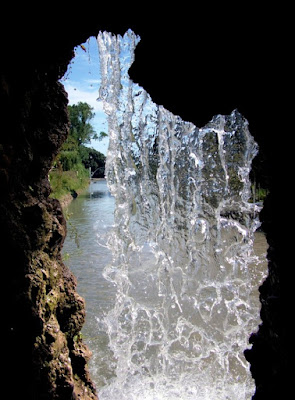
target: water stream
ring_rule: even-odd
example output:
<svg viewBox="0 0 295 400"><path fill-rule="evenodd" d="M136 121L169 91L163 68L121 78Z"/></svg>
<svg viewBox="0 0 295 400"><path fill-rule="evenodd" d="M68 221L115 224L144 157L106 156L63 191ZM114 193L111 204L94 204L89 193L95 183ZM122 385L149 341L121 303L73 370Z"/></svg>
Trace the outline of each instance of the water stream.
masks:
<svg viewBox="0 0 295 400"><path fill-rule="evenodd" d="M265 272L261 268L261 260L254 251L254 236L259 224L258 218L259 208L249 201L250 189L249 172L258 148L249 131L247 121L236 109L228 116L216 115L205 127L199 128L155 104L145 90L130 80L128 70L134 59L134 50L140 38L129 30L123 37L104 32L98 35L102 81L99 93L108 119L109 146L106 169L108 186L114 206L114 219L107 223L101 222L102 212L92 213L93 223L97 225L97 246L106 252L98 258L87 253L87 267L97 269L97 264L102 262L103 268L93 282L95 300L88 310L88 317L96 327L99 344L96 348L92 369L99 378L99 400L116 399L249 400L254 392L254 385L243 352L248 345L248 337L259 325L259 306L256 292ZM100 224L107 226L101 233Z"/></svg>
<svg viewBox="0 0 295 400"><path fill-rule="evenodd" d="M78 280L78 291L86 300L86 322L82 332L84 339L93 353L90 365L91 374L99 390L108 385L115 375L116 363L108 346L108 335L105 330L104 319L106 315L114 306L116 294L116 287L103 278L103 271L106 265L112 261L111 251L107 248L108 237L112 230L114 222L114 199L110 194L105 180L92 182L87 192L81 195L70 204L65 214L69 215L68 226L68 234L64 246L63 252L66 264L71 268ZM267 244L263 233L258 231L254 237L254 252L256 256L255 263L248 265L251 276L251 285L252 291L250 296L253 310L259 310L258 288L264 276L266 269L266 261L265 256ZM253 318L258 326L259 320L259 315L254 313ZM178 398L186 400L186 396Z"/></svg>

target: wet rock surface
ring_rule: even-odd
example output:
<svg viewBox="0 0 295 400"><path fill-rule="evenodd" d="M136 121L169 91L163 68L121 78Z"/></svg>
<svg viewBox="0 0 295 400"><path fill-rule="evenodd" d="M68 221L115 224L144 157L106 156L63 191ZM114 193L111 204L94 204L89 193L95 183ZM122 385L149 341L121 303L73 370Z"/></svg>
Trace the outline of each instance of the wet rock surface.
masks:
<svg viewBox="0 0 295 400"><path fill-rule="evenodd" d="M42 399L97 399L95 388L90 378L87 365L91 353L79 337L85 318L85 303L76 291L76 279L62 262L60 253L66 233L66 224L59 201L49 198L50 188L48 176L53 160L68 133L67 96L58 79L72 57L72 43L68 48L64 50L64 62L53 57L45 64L40 53L40 60L27 58L22 60L23 67L19 72L13 62L21 61L16 55L11 59L7 58L1 71L1 104L3 113L0 152L0 180L1 184L0 203L0 232L1 252L5 263L2 273L4 288L3 309L5 322L4 326L5 382L10 391L9 398Z"/></svg>

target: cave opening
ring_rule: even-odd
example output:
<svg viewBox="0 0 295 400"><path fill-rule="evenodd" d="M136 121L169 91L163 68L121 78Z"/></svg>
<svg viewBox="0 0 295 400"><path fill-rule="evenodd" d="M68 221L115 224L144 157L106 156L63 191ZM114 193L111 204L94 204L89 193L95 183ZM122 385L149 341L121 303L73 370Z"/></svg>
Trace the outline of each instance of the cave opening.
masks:
<svg viewBox="0 0 295 400"><path fill-rule="evenodd" d="M82 296L86 298L86 311L90 314L86 320L86 327L84 331L85 339L91 350L94 351L93 358L91 362L92 377L100 388L106 385L111 376L116 376L113 369L115 363L112 352L108 349L107 344L111 340L107 336L105 330L110 329L104 322L111 303L114 307L115 300L114 295L107 294L109 304L105 305L105 311L99 303L106 303L104 297L98 301L93 299L96 289L100 288L102 292L114 292L114 287L117 283L110 284L104 279L103 270L110 261L106 255L102 253L98 256L100 260L99 267L96 263L94 255L99 247L107 248L107 232L112 225L110 205L107 200L107 209L110 214L104 222L104 218L98 217L100 213L107 214L104 210L99 209L98 201L109 199L109 194L104 182L92 182L89 192L86 196L87 200L81 198L69 207L77 219L73 222L72 237L72 245L67 238L64 245L66 254L76 253L73 247L73 237L77 246L77 238L80 229L84 232L79 240L83 241L88 238L86 242L93 242L97 248L94 251L89 243L85 244L85 250L80 243L79 256L71 260L73 271L78 278L78 292L79 290L79 279L81 279ZM254 241L255 257L249 266L251 270L253 291L249 298L254 299L256 313L258 317L260 306L258 295L258 288L266 275L266 242L263 232L256 232ZM88 48L83 44L78 47L82 55L86 54L88 67L87 80L91 76L90 88L94 91L89 96L89 100L96 106L99 88L97 84L100 80L93 80L93 72L89 72L91 67L89 39L87 43ZM255 183L259 180L259 171L257 172L254 165L250 172L254 177L251 185L251 202L256 202L260 196L263 201L264 190L257 190ZM72 98L82 98L87 99L84 92L79 94L78 82L75 87L69 83L69 91L74 90L71 94ZM89 225L86 229L81 226L77 229L75 224L80 224L81 213L84 217L82 221L88 220ZM93 199L98 199L97 203L94 207ZM256 327L258 330L259 317L256 321ZM104 229L100 230L99 225L104 225ZM247 335L247 339L252 331L250 330ZM81 249L85 254L81 257ZM87 307L90 302L94 302L88 308ZM153 388L158 385L153 382ZM97 212L97 217L92 213ZM215 302L211 299L212 303L209 307ZM94 303L98 309L95 310ZM97 287L92 283L96 282ZM74 64L70 67L74 69ZM105 285L101 282L105 280ZM93 212L92 207L96 208ZM236 367L232 366L229 370Z"/></svg>
<svg viewBox="0 0 295 400"><path fill-rule="evenodd" d="M49 198L50 189L47 176L67 130L67 103L64 91L58 83L72 57L73 48L99 30L124 31L125 23L92 21L77 14L73 19L54 16L45 19L36 9L29 15L25 13L18 19L14 11L12 23L2 24L3 32L1 71L1 110L3 114L0 152L1 252L3 259L10 261L3 267L3 280L6 284L4 315L4 337L5 381L11 390L10 398L62 399L83 396L88 399L97 398L85 366L89 354L77 335L83 325L85 312L82 298L77 295L75 279L61 262L60 253L65 233L65 221L58 203ZM194 23L187 23L187 18L182 18L182 28L178 17L177 24L165 24L166 33L172 30L178 42L169 43L169 33L156 49L154 40L150 40L148 46L138 48L140 64L133 65L132 74L160 104L170 104L172 108L187 111L187 120L194 121L197 109L201 109L204 120L208 102L227 104L223 96L231 97L233 87L241 105L240 109L251 123L251 130L261 150L258 164L265 186L270 192L266 199L261 217L269 245L268 256L269 275L260 289L262 323L257 333L251 336L252 347L246 354L256 386L255 400L279 398L292 390L288 374L291 370L290 333L290 317L294 301L289 269L292 247L281 232L287 232L290 227L289 199L282 203L282 177L286 175L287 145L290 131L288 115L290 94L289 70L288 29L292 24L282 23L280 10L263 9L262 13L256 8L249 13L226 13L237 22L233 25L217 15L218 24L210 23L209 15L199 17L198 33ZM214 39L204 58L197 61L206 76L206 65L210 65L210 74L218 67L224 72L229 71L224 80L215 80L212 86L197 73L196 65L189 56L202 37L207 39L208 27L212 38L218 36L219 58L215 57ZM155 38L163 27L164 21L159 21L160 29L154 24L145 27L145 40L149 40L149 30ZM227 32L231 31L235 38L233 42L222 39L225 24ZM183 93L191 93L195 101L185 104ZM176 73L183 78L178 86L171 85ZM209 93L205 102L193 93L205 93ZM181 57L175 57L174 49L184 49ZM145 74L145 85L141 81L145 65L150 73ZM239 84L245 76L243 90L239 91ZM282 131L286 140L277 140ZM197 78L188 86L191 77ZM243 41L238 40L242 30ZM23 39L18 42L16 47L16 37ZM236 71L232 80L230 73ZM161 65L162 73L157 73Z"/></svg>

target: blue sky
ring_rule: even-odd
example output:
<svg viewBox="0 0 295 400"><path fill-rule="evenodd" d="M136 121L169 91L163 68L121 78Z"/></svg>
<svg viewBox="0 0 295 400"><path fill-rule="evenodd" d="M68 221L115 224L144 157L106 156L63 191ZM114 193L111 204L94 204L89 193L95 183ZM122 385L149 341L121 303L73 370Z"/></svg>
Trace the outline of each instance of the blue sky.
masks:
<svg viewBox="0 0 295 400"><path fill-rule="evenodd" d="M95 37L91 37L83 46L85 50L80 46L75 48L75 56L68 68L67 72L61 81L67 91L70 105L79 103L79 101L88 103L94 110L95 116L91 121L91 123L98 135L101 131L108 133L108 128L106 116L103 111L102 102L97 100L100 83L100 73L99 58L97 42ZM106 155L108 146L108 138L101 141L92 141L90 145L92 147Z"/></svg>

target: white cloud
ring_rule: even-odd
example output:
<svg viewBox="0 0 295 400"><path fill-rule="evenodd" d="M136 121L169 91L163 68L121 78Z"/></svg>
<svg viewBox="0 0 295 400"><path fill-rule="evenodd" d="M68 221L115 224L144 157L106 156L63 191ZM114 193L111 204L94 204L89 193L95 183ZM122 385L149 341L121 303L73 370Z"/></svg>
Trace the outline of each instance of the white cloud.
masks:
<svg viewBox="0 0 295 400"><path fill-rule="evenodd" d="M107 118L103 110L103 106L101 101L97 101L99 94L99 88L101 83L100 78L99 64L97 44L95 38L90 38L91 40L85 44L87 51L82 50L79 45L75 50L75 56L69 67L68 73L65 76L61 81L67 92L70 105L77 104L80 102L85 102L91 106L95 115L91 123L97 133L102 131L107 132L108 128L107 123ZM90 145L105 154L106 154L108 143L108 138L106 138L101 141L92 141Z"/></svg>
<svg viewBox="0 0 295 400"><path fill-rule="evenodd" d="M84 81L86 82L90 85L96 85L98 87L100 86L101 80L99 79L88 79Z"/></svg>
<svg viewBox="0 0 295 400"><path fill-rule="evenodd" d="M101 101L97 101L98 95L99 95L98 90L98 85L97 88L90 89L88 90L82 89L80 83L76 84L73 82L65 82L64 85L66 92L67 90L70 105L76 104L79 102L85 102L89 104L94 110L95 113L100 113L103 118L103 115L106 119L103 109L103 106Z"/></svg>
<svg viewBox="0 0 295 400"><path fill-rule="evenodd" d="M64 82L64 87L68 94L69 103L70 105L77 104L80 102L85 102L91 106L95 115L91 123L95 128L97 132L102 131L107 131L107 117L103 110L103 106L101 101L97 101L98 95L98 86L90 90L83 90L80 83L75 84L72 80L67 82Z"/></svg>

